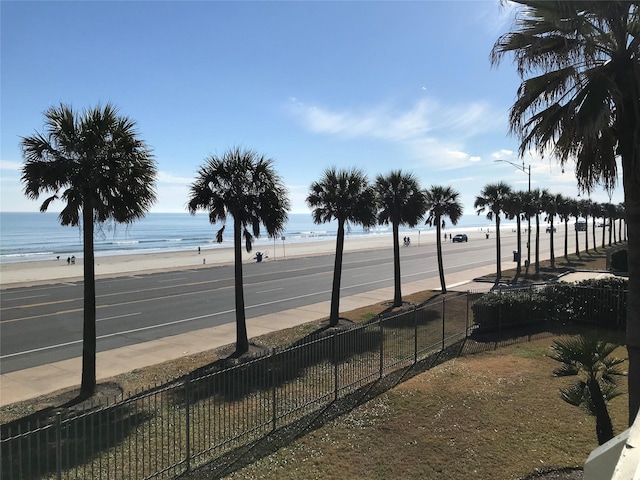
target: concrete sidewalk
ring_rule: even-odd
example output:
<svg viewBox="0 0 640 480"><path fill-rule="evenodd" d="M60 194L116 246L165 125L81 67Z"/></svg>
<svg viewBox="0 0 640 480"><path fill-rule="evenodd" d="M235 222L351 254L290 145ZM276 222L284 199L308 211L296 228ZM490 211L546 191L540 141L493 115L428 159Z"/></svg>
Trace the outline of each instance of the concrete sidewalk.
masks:
<svg viewBox="0 0 640 480"><path fill-rule="evenodd" d="M222 325L102 352L97 353L97 382L126 372L235 343L235 322ZM71 359L0 375L0 406L2 406L36 397L69 387L79 386L81 375L81 357ZM268 333L327 318L330 310L330 302L326 301L268 315L247 319L247 325L250 338ZM448 289L464 291L489 291L493 284L485 282L473 282L473 279L495 272L495 266L486 266L479 268L447 275ZM340 298L340 311L346 311L381 302L381 300L393 298L393 288L391 287ZM439 278L403 284L402 289L404 295L426 290L440 290Z"/></svg>

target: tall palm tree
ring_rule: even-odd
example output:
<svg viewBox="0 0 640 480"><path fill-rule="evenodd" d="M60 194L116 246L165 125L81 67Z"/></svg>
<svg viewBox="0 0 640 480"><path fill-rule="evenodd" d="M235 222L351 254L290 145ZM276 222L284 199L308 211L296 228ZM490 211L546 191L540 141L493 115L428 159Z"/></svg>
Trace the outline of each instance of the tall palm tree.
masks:
<svg viewBox="0 0 640 480"><path fill-rule="evenodd" d="M591 204L591 209L590 213L593 219L592 229L592 233L593 247L595 252L598 252L597 248L596 235L596 229L598 221L597 220L602 217L603 213L602 207L600 203L593 201Z"/></svg>
<svg viewBox="0 0 640 480"><path fill-rule="evenodd" d="M618 237L619 241L623 242L623 222L626 223L626 212L624 202L618 204L617 209L619 221L618 230ZM626 241L626 230L625 232L625 236L624 241Z"/></svg>
<svg viewBox="0 0 640 480"><path fill-rule="evenodd" d="M568 234L569 230L568 226L568 222L571 216L572 200L566 197L559 195L559 197L557 200L557 213L561 221L564 222L564 256L566 261L568 261Z"/></svg>
<svg viewBox="0 0 640 480"><path fill-rule="evenodd" d="M344 245L345 227L352 223L362 225L366 227L375 225L376 219L375 196L374 190L369 184L365 173L359 169L341 170L331 167L324 171L322 178L318 181L312 183L306 201L312 211L314 223L319 224L329 222L335 219L338 223L331 301L329 326L337 326L339 319L339 307L342 264Z"/></svg>
<svg viewBox="0 0 640 480"><path fill-rule="evenodd" d="M605 204L605 209L607 213L609 234L608 232L608 246L612 246L612 237L614 233L615 229L615 220L617 213L616 206L610 203Z"/></svg>
<svg viewBox="0 0 640 480"><path fill-rule="evenodd" d="M535 191L528 190L530 191L523 192L523 199L522 210L524 218L528 222L529 228L527 239L528 258L526 264L526 274L528 277L529 269L531 264L530 260L531 242L531 219L534 218L538 209L537 200L537 196Z"/></svg>
<svg viewBox="0 0 640 480"><path fill-rule="evenodd" d="M428 217L427 224L436 226L437 257L441 287L442 293L446 293L446 286L443 263L441 237L441 225L444 217L448 217L453 225L456 225L462 214L463 210L463 206L459 199L459 192L448 186L433 186L425 192Z"/></svg>
<svg viewBox="0 0 640 480"><path fill-rule="evenodd" d="M426 210L425 196L416 177L410 173L402 172L402 170L394 170L385 176L381 175L376 176L375 186L376 200L379 208L378 215L378 222L382 225L387 225L391 222L393 235L394 267L394 294L393 307L402 306L399 236L399 225L406 225L412 228L416 226L422 218Z"/></svg>
<svg viewBox="0 0 640 480"><path fill-rule="evenodd" d="M533 201L535 206L536 218L536 275L540 275L540 216L544 211L544 205L547 200L546 199L551 195L547 189L539 190L541 189L537 188L531 191L533 195Z"/></svg>
<svg viewBox="0 0 640 480"><path fill-rule="evenodd" d="M625 375L620 366L626 359L611 356L618 345L607 342L598 338L597 334L591 334L555 340L551 348L551 358L563 364L553 372L558 376L580 376L579 381L567 388L561 389L561 396L566 402L576 406L580 406L596 418L596 431L599 444L604 444L614 436L613 427L608 411L607 402L622 394L617 388L617 377Z"/></svg>
<svg viewBox="0 0 640 480"><path fill-rule="evenodd" d="M544 221L549 222L550 244L550 265L552 269L555 269L554 233L554 219L558 214L558 204L562 201L562 197L560 194L552 195L545 190L545 192L542 197L543 210L547 215Z"/></svg>
<svg viewBox="0 0 640 480"><path fill-rule="evenodd" d="M578 222L580 218L581 214L581 207L579 201L574 199L571 203L571 215L575 220L574 230L575 234L575 253L578 258L581 258L579 247L579 239Z"/></svg>
<svg viewBox="0 0 640 480"><path fill-rule="evenodd" d="M52 194L41 204L40 211L45 212L53 200L60 199L66 204L58 217L62 225L82 226L83 238L84 298L81 396L88 396L94 393L96 384L96 317L94 243L94 224L112 220L119 223L130 223L144 216L155 200L156 165L150 150L137 134L135 121L121 115L112 104L101 105L78 114L70 107L63 104L45 111L45 132L22 138L21 146L25 163L21 169L25 196L36 200L43 194Z"/></svg>
<svg viewBox="0 0 640 480"><path fill-rule="evenodd" d="M601 204L602 212L602 233L601 246L604 250L606 243L606 233L608 222L608 211L607 204Z"/></svg>
<svg viewBox="0 0 640 480"><path fill-rule="evenodd" d="M640 267L640 167L640 24L640 6L637 1L623 0L605 2L514 0L522 5L512 32L501 35L492 49L492 63L496 64L508 53L514 54L517 71L523 80L510 114L510 129L521 138L519 153L524 154L532 147L541 152L552 150L562 165L575 157L578 186L588 192L599 182L611 191L617 180L617 158L621 159L623 183L630 241L628 246L629 272L629 298L626 342L629 353L629 421L633 422L640 408Z"/></svg>
<svg viewBox="0 0 640 480"><path fill-rule="evenodd" d="M589 228L588 230L589 217L591 210L591 201L587 199L579 200L579 208L582 216L584 217L586 225L585 226L585 251L588 255L589 249Z"/></svg>
<svg viewBox="0 0 640 480"><path fill-rule="evenodd" d="M270 238L284 231L290 207L287 191L282 180L273 167L273 160L252 150L234 147L229 149L222 155L210 155L198 171L195 179L191 186L187 209L192 215L201 210L208 211L210 224L222 223L222 227L217 231L216 238L218 244L222 242L228 216L233 218L234 267L236 330L236 349L234 355L239 356L247 352L249 348L244 299L242 259L242 242L244 238L246 252L251 252L254 239L260 236L262 224Z"/></svg>
<svg viewBox="0 0 640 480"><path fill-rule="evenodd" d="M500 233L500 216L504 211L507 200L512 191L510 186L504 182L500 182L493 184L489 184L484 187L479 196L477 196L474 202L474 206L477 210L478 215L486 211L486 218L490 220L495 220L496 228L496 261L497 265L496 276L496 283L500 282L501 274L501 256Z"/></svg>
<svg viewBox="0 0 640 480"><path fill-rule="evenodd" d="M525 199L523 192L514 192L509 195L505 204L505 208L504 212L506 217L511 220L515 218L516 220L517 242L517 254L518 252L516 267L516 278L520 278L521 272L522 250L521 246L522 242L521 235L521 217L523 210L523 203Z"/></svg>

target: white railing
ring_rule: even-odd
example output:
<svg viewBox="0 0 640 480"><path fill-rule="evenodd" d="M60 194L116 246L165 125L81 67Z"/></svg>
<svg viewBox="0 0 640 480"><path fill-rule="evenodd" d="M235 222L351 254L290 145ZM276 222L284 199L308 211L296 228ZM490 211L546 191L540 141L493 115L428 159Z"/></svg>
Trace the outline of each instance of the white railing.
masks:
<svg viewBox="0 0 640 480"><path fill-rule="evenodd" d="M584 480L640 480L640 412L631 427L608 442L595 449L589 456L584 467Z"/></svg>

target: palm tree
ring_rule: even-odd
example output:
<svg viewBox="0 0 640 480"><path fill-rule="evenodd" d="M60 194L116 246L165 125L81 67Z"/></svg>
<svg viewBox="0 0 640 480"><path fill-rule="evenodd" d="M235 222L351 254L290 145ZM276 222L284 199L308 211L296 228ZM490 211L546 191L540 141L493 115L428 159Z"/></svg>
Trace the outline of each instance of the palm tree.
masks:
<svg viewBox="0 0 640 480"><path fill-rule="evenodd" d="M543 210L547 215L544 221L549 222L550 244L550 267L555 270L554 234L554 219L558 214L558 204L562 201L562 197L560 194L552 195L545 190L542 198Z"/></svg>
<svg viewBox="0 0 640 480"><path fill-rule="evenodd" d="M624 202L618 204L617 209L619 221L618 230L618 237L619 241L623 241L622 233L623 231L623 222L626 223L626 212ZM626 228L625 231L625 236L624 241L626 241Z"/></svg>
<svg viewBox="0 0 640 480"><path fill-rule="evenodd" d="M359 169L341 170L332 167L324 171L321 180L312 183L306 202L312 210L314 223L319 224L329 222L335 219L338 223L330 313L329 326L337 326L339 319L339 307L343 252L344 246L345 226L351 223L360 224L366 227L374 225L376 220L375 194L363 171Z"/></svg>
<svg viewBox="0 0 640 480"><path fill-rule="evenodd" d="M579 247L579 239L578 222L580 218L581 214L581 207L579 201L574 199L571 203L571 215L575 220L574 230L575 232L575 253L578 258L581 258Z"/></svg>
<svg viewBox="0 0 640 480"><path fill-rule="evenodd" d="M529 253L526 265L526 275L528 276L529 269L530 265L530 252L531 232L530 230L531 220L536 214L538 208L537 203L537 197L534 191L528 190L530 191L523 192L523 197L522 212L525 220L527 220L529 227L527 245L528 251Z"/></svg>
<svg viewBox="0 0 640 480"><path fill-rule="evenodd" d="M626 359L611 356L619 345L608 343L598 338L597 334L588 334L554 341L551 347L551 358L563 364L554 371L555 376L580 376L579 380L569 387L560 390L563 400L575 406L580 406L596 418L596 432L599 444L604 444L614 436L613 428L607 407L607 402L622 394L617 388L617 377L625 375L619 367Z"/></svg>
<svg viewBox="0 0 640 480"><path fill-rule="evenodd" d="M601 204L597 202L591 202L591 209L590 213L593 219L592 230L592 237L594 249L596 253L598 252L597 248L596 235L596 228L597 220L603 216L603 210Z"/></svg>
<svg viewBox="0 0 640 480"><path fill-rule="evenodd" d="M378 214L378 222L382 225L387 225L391 222L393 235L394 267L394 294L393 307L398 307L402 305L400 263L399 232L399 225L406 225L411 228L415 227L422 218L426 210L425 196L416 177L412 174L403 172L396 169L385 176L377 175L374 189L379 209Z"/></svg>
<svg viewBox="0 0 640 480"><path fill-rule="evenodd" d="M517 229L516 227L517 235L517 251L516 278L520 278L521 272L522 249L521 246L521 217L523 210L523 203L525 199L523 192L512 192L508 197L506 202L504 212L507 219L516 219Z"/></svg>
<svg viewBox="0 0 640 480"><path fill-rule="evenodd" d="M448 217L454 226L462 216L463 206L459 199L459 192L447 186L431 186L431 188L425 192L426 200L426 207L429 215L427 224L436 226L437 257L441 287L442 293L446 293L446 284L444 274L441 238L441 225L444 217Z"/></svg>
<svg viewBox="0 0 640 480"><path fill-rule="evenodd" d="M604 207L605 208L608 220L608 226L609 232L608 237L608 246L612 246L612 236L615 230L615 224L614 224L617 213L616 206L610 203L606 203Z"/></svg>
<svg viewBox="0 0 640 480"><path fill-rule="evenodd" d="M559 218L564 224L564 256L566 261L568 261L568 222L570 218L571 214L571 199L558 194L557 203L557 213Z"/></svg>
<svg viewBox="0 0 640 480"><path fill-rule="evenodd" d="M538 276L540 271L540 215L543 211L544 200L542 199L546 196L549 196L549 192L546 190L535 189L530 191L528 197L529 211L534 213L536 228L535 241L535 275Z"/></svg>
<svg viewBox="0 0 640 480"><path fill-rule="evenodd" d="M222 242L228 216L233 219L234 267L236 330L236 349L234 355L240 356L249 350L244 299L242 260L242 242L244 238L246 251L251 252L254 239L260 236L262 224L270 237L274 237L283 231L287 221L290 205L286 189L280 177L273 167L273 160L252 150L235 147L228 150L222 155L210 155L198 170L195 180L190 187L190 192L187 208L192 215L201 210L208 211L210 224L221 222L222 226L215 235L218 243Z"/></svg>
<svg viewBox="0 0 640 480"><path fill-rule="evenodd" d="M40 211L45 212L53 200L60 199L67 203L58 217L62 225L82 226L83 240L84 295L82 373L80 396L87 396L94 394L96 383L96 317L94 243L94 224L112 220L119 223L130 223L144 216L155 200L156 165L150 150L138 136L135 121L119 115L117 109L111 104L86 110L81 113L74 112L71 107L62 104L45 111L45 132L22 138L21 144L24 160L21 179L24 184L24 193L29 198L38 199L41 194L52 194L41 204Z"/></svg>
<svg viewBox="0 0 640 480"><path fill-rule="evenodd" d="M589 234L588 223L589 217L591 210L591 201L586 199L579 201L579 208L582 216L584 217L586 225L585 226L585 251L588 255L589 247Z"/></svg>
<svg viewBox="0 0 640 480"><path fill-rule="evenodd" d="M487 210L486 218L490 220L495 219L496 227L496 242L497 258L496 283L500 282L501 274L501 256L500 233L500 214L504 212L505 206L508 198L512 191L509 185L503 182L499 182L495 184L489 184L484 187L479 196L477 196L474 202L474 207L479 215Z"/></svg>
<svg viewBox="0 0 640 480"><path fill-rule="evenodd" d="M519 154L524 154L532 147L542 153L552 151L563 166L569 159L576 159L576 171L579 189L589 192L599 183L610 191L617 182L617 157L621 159L623 183L630 241L628 247L629 273L629 298L626 342L629 353L629 422L633 422L640 408L640 267L640 186L636 175L640 168L640 37L637 33L640 26L640 6L637 1L591 2L528 0L514 0L522 6L513 31L502 35L492 49L492 64L498 64L507 52L514 54L517 71L523 80L510 114L510 130L520 137Z"/></svg>

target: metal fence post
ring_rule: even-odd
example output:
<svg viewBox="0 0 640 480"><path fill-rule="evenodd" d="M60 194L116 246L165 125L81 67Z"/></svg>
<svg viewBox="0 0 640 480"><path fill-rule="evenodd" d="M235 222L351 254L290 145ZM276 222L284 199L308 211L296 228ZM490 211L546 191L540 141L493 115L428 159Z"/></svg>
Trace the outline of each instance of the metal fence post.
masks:
<svg viewBox="0 0 640 480"><path fill-rule="evenodd" d="M380 344L379 353L379 378L382 378L383 374L384 364L384 337L383 324L383 320L380 316L379 321Z"/></svg>
<svg viewBox="0 0 640 480"><path fill-rule="evenodd" d="M191 379L193 374L191 371L187 376L185 383L185 431L186 439L185 446L186 450L185 467L187 472L190 471L191 448L190 441L191 434L190 430L190 387Z"/></svg>
<svg viewBox="0 0 640 480"><path fill-rule="evenodd" d="M468 290L466 293L466 305L465 326L465 339L468 338L469 334L469 327L470 321L469 323L470 317L469 319L470 301L470 293Z"/></svg>
<svg viewBox="0 0 640 480"><path fill-rule="evenodd" d="M333 351L334 369L334 400L337 401L338 397L339 384L338 361L337 335L337 333L334 329L333 336L332 347Z"/></svg>
<svg viewBox="0 0 640 480"><path fill-rule="evenodd" d="M57 471L56 479L61 480L62 476L62 467L61 434L61 412L57 412L56 415L55 425L56 439L56 473Z"/></svg>
<svg viewBox="0 0 640 480"><path fill-rule="evenodd" d="M445 346L445 300L443 297L442 304L442 349L444 352Z"/></svg>
<svg viewBox="0 0 640 480"><path fill-rule="evenodd" d="M414 328L414 366L417 362L418 354L418 317L417 308L414 304L413 310Z"/></svg>
<svg viewBox="0 0 640 480"><path fill-rule="evenodd" d="M270 377L272 385L272 430L276 430L277 420L277 401L276 386L277 380L276 376L275 353L275 348L271 348L271 356L270 360L271 368L272 372Z"/></svg>

